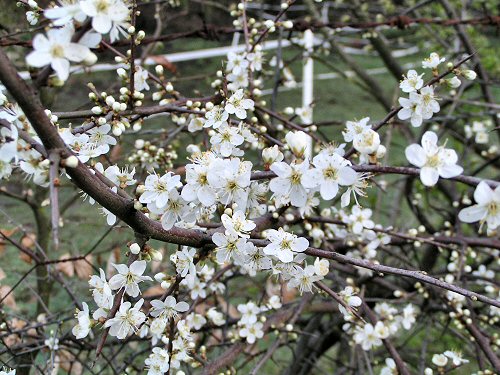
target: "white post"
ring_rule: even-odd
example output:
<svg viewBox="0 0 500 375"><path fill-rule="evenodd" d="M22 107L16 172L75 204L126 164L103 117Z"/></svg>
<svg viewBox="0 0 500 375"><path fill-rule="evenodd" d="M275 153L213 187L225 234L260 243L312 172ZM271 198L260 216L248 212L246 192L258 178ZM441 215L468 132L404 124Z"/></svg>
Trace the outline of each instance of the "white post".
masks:
<svg viewBox="0 0 500 375"><path fill-rule="evenodd" d="M313 69L313 60L310 56L313 50L314 44L314 36L312 31L308 29L304 33L304 62L302 82L302 108L307 110L307 115L305 119L303 119L306 126L313 122L312 104L313 100L313 86L314 82ZM313 139L308 135L308 147L306 148L305 157L312 158Z"/></svg>

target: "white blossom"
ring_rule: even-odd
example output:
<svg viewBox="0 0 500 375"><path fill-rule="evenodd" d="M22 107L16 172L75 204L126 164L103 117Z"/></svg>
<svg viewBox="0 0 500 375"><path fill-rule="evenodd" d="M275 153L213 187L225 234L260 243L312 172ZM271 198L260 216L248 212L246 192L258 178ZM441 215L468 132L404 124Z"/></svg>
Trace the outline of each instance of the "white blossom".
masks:
<svg viewBox="0 0 500 375"><path fill-rule="evenodd" d="M263 325L260 321L250 325L245 326L239 330L239 335L242 337L246 338L247 343L251 344L255 344L256 340L262 338L264 334L263 329Z"/></svg>
<svg viewBox="0 0 500 375"><path fill-rule="evenodd" d="M145 364L148 369L148 375L162 375L166 373L169 369L169 355L168 350L158 347L154 347L151 354L149 356L145 361Z"/></svg>
<svg viewBox="0 0 500 375"><path fill-rule="evenodd" d="M83 310L78 312L77 316L78 324L73 327L72 332L76 339L80 339L84 338L89 334L91 327L91 321L89 315L89 309L87 303L83 302Z"/></svg>
<svg viewBox="0 0 500 375"><path fill-rule="evenodd" d="M350 167L350 162L334 152L333 154L320 153L313 158L314 169L307 170L305 174L304 185L309 188L313 188L319 185L321 197L326 200L332 200L337 194L339 189L339 185L352 185L355 181L357 177L357 173Z"/></svg>
<svg viewBox="0 0 500 375"><path fill-rule="evenodd" d="M369 118L370 117L365 117L358 121L347 121L345 130L342 133L345 141L348 142L352 142L355 138L366 130L367 130L371 129L371 125L368 124Z"/></svg>
<svg viewBox="0 0 500 375"><path fill-rule="evenodd" d="M301 207L305 205L307 200L306 178L306 173L309 168L309 163L307 160L300 163L293 163L290 165L284 162L276 162L272 164L270 168L278 177L272 179L269 184L270 190L278 195L288 197L292 205L297 207Z"/></svg>
<svg viewBox="0 0 500 375"><path fill-rule="evenodd" d="M185 312L189 309L189 305L183 301L177 302L174 296L167 296L164 301L158 300L152 300L151 303L152 309L151 307L150 315L158 319L158 317L167 319L175 318L179 312Z"/></svg>
<svg viewBox="0 0 500 375"><path fill-rule="evenodd" d="M422 68L435 69L437 68L439 64L445 61L445 58L440 58L439 54L435 52L432 52L428 58L425 58L422 62Z"/></svg>
<svg viewBox="0 0 500 375"><path fill-rule="evenodd" d="M169 192L181 185L180 180L180 176L175 175L171 172L169 172L164 175L160 177L156 174L152 174L147 177L145 181L144 187L144 191L139 198L140 203L150 203L154 202L158 208L162 208L167 204L169 197Z"/></svg>
<svg viewBox="0 0 500 375"><path fill-rule="evenodd" d="M55 7L51 8L47 8L44 12L44 16L49 19L53 20L54 26L62 26L68 23L74 19L77 22L81 23L85 20L86 16L81 9L79 0L58 0L59 5Z"/></svg>
<svg viewBox="0 0 500 375"><path fill-rule="evenodd" d="M33 40L33 51L26 56L26 60L29 65L40 68L49 64L56 73L60 80L65 81L69 78L70 61L77 62L83 61L90 53L89 47L80 44L72 42L72 37L74 33L74 29L72 25L68 25L57 29L54 28L47 31L47 36L38 33Z"/></svg>
<svg viewBox="0 0 500 375"><path fill-rule="evenodd" d="M288 283L288 286L294 288L298 288L301 294L305 292L312 292L312 287L315 282L323 279L323 276L318 275L314 266L313 265L309 265L303 268L297 265L292 274L292 277Z"/></svg>
<svg viewBox="0 0 500 375"><path fill-rule="evenodd" d="M454 177L459 175L463 172L463 168L457 165L458 157L454 150L446 148L437 145L438 140L437 136L434 132L428 131L422 137L421 145L413 144L406 148L405 153L406 157L410 163L420 168L420 178L423 184L427 186L434 186L437 182L439 177L448 178Z"/></svg>
<svg viewBox="0 0 500 375"><path fill-rule="evenodd" d="M404 78L400 83L400 87L402 91L408 93L412 92L417 91L422 88L423 84L424 83L422 78L423 74L419 74L414 70L410 70L406 73L408 74L402 78Z"/></svg>
<svg viewBox="0 0 500 375"><path fill-rule="evenodd" d="M141 323L143 323L146 317L144 313L140 310L144 300L140 299L132 308L130 302L123 302L115 316L105 322L104 327L109 329L109 334L123 340L132 332L136 332L138 329Z"/></svg>
<svg viewBox="0 0 500 375"><path fill-rule="evenodd" d="M474 194L474 198L476 204L461 210L458 216L461 221L468 223L479 222L482 224L486 223L489 231L495 230L500 224L500 186L498 186L493 190L486 182L482 181L477 185Z"/></svg>
<svg viewBox="0 0 500 375"><path fill-rule="evenodd" d="M227 232L231 233L235 233L238 237L248 238L250 237L249 233L257 226L253 221L247 219L243 211L237 210L230 216L224 213L221 217L222 222Z"/></svg>
<svg viewBox="0 0 500 375"><path fill-rule="evenodd" d="M122 0L81 0L80 4L82 11L88 16L92 18L92 26L98 33L103 34L111 33L110 34L111 43L118 39L119 32L124 33L123 28L127 27L127 20L129 16L129 10Z"/></svg>
<svg viewBox="0 0 500 375"><path fill-rule="evenodd" d="M237 89L227 101L225 105L225 111L230 114L234 114L240 119L245 119L247 116L247 110L253 110L254 106L253 100L244 98L244 93L242 89Z"/></svg>
<svg viewBox="0 0 500 375"><path fill-rule="evenodd" d="M150 88L147 82L149 75L148 71L146 70L141 67L137 67L135 72L134 75L134 89L137 91L149 90Z"/></svg>
<svg viewBox="0 0 500 375"><path fill-rule="evenodd" d="M309 246L309 241L303 237L299 237L293 234L285 232L281 227L277 230L271 229L266 232L266 237L271 243L266 246L263 250L265 254L275 256L282 262L287 263L292 262L295 253L303 253Z"/></svg>
<svg viewBox="0 0 500 375"><path fill-rule="evenodd" d="M113 264L119 274L114 275L109 281L110 288L114 290L118 290L124 288L125 293L132 297L136 297L140 294L140 290L138 284L143 281L152 281L151 277L147 276L142 276L146 268L146 261L142 260L143 261L134 261L130 266L130 267L124 264Z"/></svg>

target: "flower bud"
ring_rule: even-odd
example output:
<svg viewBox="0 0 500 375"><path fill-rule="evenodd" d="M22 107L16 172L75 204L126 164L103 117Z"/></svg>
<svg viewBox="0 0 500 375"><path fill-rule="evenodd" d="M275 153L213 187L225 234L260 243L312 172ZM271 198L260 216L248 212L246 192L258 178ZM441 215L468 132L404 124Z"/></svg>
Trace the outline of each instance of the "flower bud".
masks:
<svg viewBox="0 0 500 375"><path fill-rule="evenodd" d="M455 76L455 77L452 78L447 80L449 87L454 88L454 89L459 87L461 84L461 82L459 78Z"/></svg>
<svg viewBox="0 0 500 375"><path fill-rule="evenodd" d="M132 254L137 255L141 251L141 247L136 243L132 243L129 247L130 250Z"/></svg>
<svg viewBox="0 0 500 375"><path fill-rule="evenodd" d="M285 137L286 142L290 148L290 149L297 158L303 158L306 150L309 144L308 135L302 131L298 131L294 132L288 132Z"/></svg>
<svg viewBox="0 0 500 375"><path fill-rule="evenodd" d="M117 136L117 137L121 135L122 133L122 129L118 126L114 126L112 130L113 135Z"/></svg>
<svg viewBox="0 0 500 375"><path fill-rule="evenodd" d="M78 165L79 160L78 159L76 156L72 155L62 161L64 165L64 166L68 168L76 168Z"/></svg>
<svg viewBox="0 0 500 375"><path fill-rule="evenodd" d="M83 64L89 66L93 65L97 62L98 58L96 54L92 52L90 52L85 58L83 61Z"/></svg>
<svg viewBox="0 0 500 375"><path fill-rule="evenodd" d="M469 80L475 80L477 76L476 72L472 70L466 70L462 72L462 73L465 78Z"/></svg>
<svg viewBox="0 0 500 375"><path fill-rule="evenodd" d="M141 184L142 185L138 185L136 189L136 194L139 195L143 194L145 191L145 186Z"/></svg>
<svg viewBox="0 0 500 375"><path fill-rule="evenodd" d="M127 77L127 73L125 69L121 68L118 68L117 71L116 70L118 76L122 78L126 78Z"/></svg>
<svg viewBox="0 0 500 375"><path fill-rule="evenodd" d="M105 101L108 106L113 106L114 102L115 104L115 99L111 96L107 96L105 100Z"/></svg>

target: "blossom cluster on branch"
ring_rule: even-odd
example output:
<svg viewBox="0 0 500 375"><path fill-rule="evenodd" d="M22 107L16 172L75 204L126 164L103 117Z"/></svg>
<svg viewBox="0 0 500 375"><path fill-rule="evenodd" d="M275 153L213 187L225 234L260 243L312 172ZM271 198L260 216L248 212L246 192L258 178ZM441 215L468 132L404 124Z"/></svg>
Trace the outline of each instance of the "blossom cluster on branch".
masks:
<svg viewBox="0 0 500 375"><path fill-rule="evenodd" d="M141 14L136 0L62 0L43 9L32 0L21 3L30 8L26 15L31 26L43 21L47 30L35 34L24 62L31 69L34 87L70 85L74 65L92 67L105 49L116 57L115 85L107 90L98 83L88 83L88 101L80 111L59 112L41 102L36 92L21 79L4 51L0 51L0 79L4 85L0 94L0 177L7 185L21 176L49 192L51 245L56 251L59 245L61 214L58 202L62 184L71 183L83 192L80 203L98 206L112 228L123 222L135 231L121 257L114 256L108 267L96 267L88 282L92 299L79 296L70 336L52 332L42 345L54 356L78 346L94 349L98 362L107 360L102 353L117 342L145 349L122 370L130 374L145 369L149 375L185 374L191 366L215 374L248 346L247 356L269 358L285 342L303 345L301 314L314 309L313 298L333 300L338 335L380 369L380 374L409 374L417 370L416 360L393 343L412 333L419 322L431 321L434 312L443 314L432 323L451 324L462 335L470 335L489 363L480 367L500 371L498 334L483 333L486 326L497 327L500 320L500 289L493 270L498 265L500 214L500 182L474 176L467 150L434 121L463 86L475 84L476 72L467 66L473 56L460 56L449 63L435 52L401 76L397 105L380 123L360 113L335 132L337 143L323 136L318 125L308 120L315 105L277 110L274 98L271 108L261 95L271 74L282 76L275 86L294 87L294 77L280 52L273 57L264 48L266 38L293 28L293 22L284 16L295 1L284 1L274 20L260 21L248 16L250 9L244 0L231 13L245 40L244 52L228 52L221 70L212 72L211 89L206 97L184 97L161 63L151 70L137 52L147 35L135 27ZM407 178L406 199L421 224L409 229L404 222L409 214L393 206L401 230L385 224L380 215L380 195L374 200L374 187L384 193L390 183L377 177L388 173ZM445 374L470 363L470 354L450 347L430 355L419 368L426 374ZM449 189L452 202L446 214L459 220L437 227L422 209L423 196L438 196ZM487 145L491 137L488 120L477 121L466 130L469 147ZM392 157L389 132L379 131L398 122L406 134L401 155ZM161 113L174 128L163 137L147 138L147 132L158 130L149 120ZM37 267L50 267L43 248L31 254L22 243L18 247L36 261ZM441 253L448 252L442 269L428 276L423 269ZM176 246L167 254L148 242L153 238ZM233 285L233 280L246 280L257 286L258 292ZM33 204L31 200L2 187L3 194ZM393 285L382 277L392 273L406 278ZM118 162L113 152L126 148L126 163ZM173 147L172 139L183 136L191 142ZM120 40L130 43L124 54L115 44ZM418 137L409 137L413 128L425 129ZM415 252L414 259L406 253L408 244ZM416 176L419 193L411 192ZM66 121L83 119L77 126ZM230 344L227 352L218 349Z"/></svg>

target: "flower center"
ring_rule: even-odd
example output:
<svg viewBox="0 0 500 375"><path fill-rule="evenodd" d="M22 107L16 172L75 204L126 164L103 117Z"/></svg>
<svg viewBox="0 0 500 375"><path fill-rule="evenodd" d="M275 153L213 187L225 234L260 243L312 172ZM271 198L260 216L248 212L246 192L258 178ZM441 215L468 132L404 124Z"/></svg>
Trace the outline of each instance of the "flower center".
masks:
<svg viewBox="0 0 500 375"><path fill-rule="evenodd" d="M100 13L107 12L108 8L109 8L109 4L107 0L98 0L96 3L96 8L97 12L102 12Z"/></svg>
<svg viewBox="0 0 500 375"><path fill-rule="evenodd" d="M236 190L238 186L236 182L234 181L229 181L227 184L227 189L231 191L232 191Z"/></svg>
<svg viewBox="0 0 500 375"><path fill-rule="evenodd" d="M337 178L338 170L330 166L323 171L323 174L326 179L331 179L336 180Z"/></svg>
<svg viewBox="0 0 500 375"><path fill-rule="evenodd" d="M166 192L167 190L167 188L165 184L161 182L156 182L155 185L155 190L158 192Z"/></svg>
<svg viewBox="0 0 500 375"><path fill-rule="evenodd" d="M181 204L176 200L170 200L169 203L169 210L173 211L174 212L178 212L180 210L181 206Z"/></svg>
<svg viewBox="0 0 500 375"><path fill-rule="evenodd" d="M207 183L208 183L206 174L200 174L199 176L198 174L198 178L197 180L200 185L207 185Z"/></svg>
<svg viewBox="0 0 500 375"><path fill-rule="evenodd" d="M434 155L429 157L428 157L426 165L432 168L435 168L439 166L440 162L439 158L437 154Z"/></svg>
<svg viewBox="0 0 500 375"><path fill-rule="evenodd" d="M131 273L128 273L126 276L126 282L127 284L131 284L135 283L135 275Z"/></svg>
<svg viewBox="0 0 500 375"><path fill-rule="evenodd" d="M297 171L293 171L290 177L290 180L292 184L296 185L300 184L302 175L298 172Z"/></svg>
<svg viewBox="0 0 500 375"><path fill-rule="evenodd" d="M280 246L282 250L291 250L291 241L286 239L285 239L281 241Z"/></svg>
<svg viewBox="0 0 500 375"><path fill-rule="evenodd" d="M52 46L51 51L51 55L56 58L60 58L64 57L64 47L59 44L55 44L57 45Z"/></svg>
<svg viewBox="0 0 500 375"><path fill-rule="evenodd" d="M488 209L488 215L491 216L495 216L499 213L500 209L500 207L498 203L494 201L492 201L488 206L487 211Z"/></svg>

